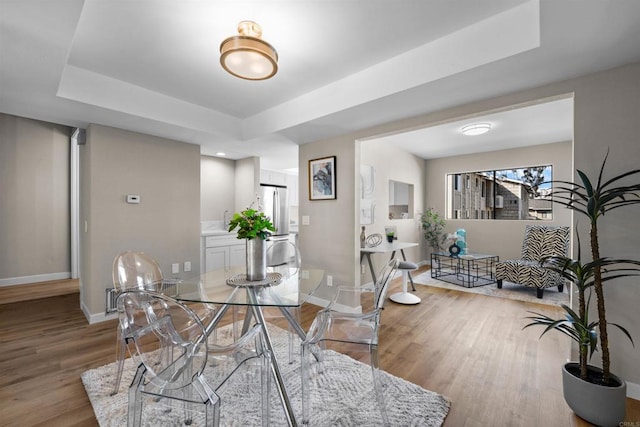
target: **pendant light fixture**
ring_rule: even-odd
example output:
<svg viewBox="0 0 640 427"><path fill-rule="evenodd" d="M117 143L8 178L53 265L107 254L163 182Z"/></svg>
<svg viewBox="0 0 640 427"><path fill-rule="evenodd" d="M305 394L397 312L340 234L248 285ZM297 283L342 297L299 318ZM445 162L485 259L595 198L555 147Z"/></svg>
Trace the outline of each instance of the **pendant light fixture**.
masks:
<svg viewBox="0 0 640 427"><path fill-rule="evenodd" d="M249 80L263 80L268 79L275 75L278 69L278 56L276 50L268 43L261 39L262 31L261 26L252 21L243 21L238 24L238 35L232 36L224 40L220 46L220 63L225 70L236 77Z"/></svg>

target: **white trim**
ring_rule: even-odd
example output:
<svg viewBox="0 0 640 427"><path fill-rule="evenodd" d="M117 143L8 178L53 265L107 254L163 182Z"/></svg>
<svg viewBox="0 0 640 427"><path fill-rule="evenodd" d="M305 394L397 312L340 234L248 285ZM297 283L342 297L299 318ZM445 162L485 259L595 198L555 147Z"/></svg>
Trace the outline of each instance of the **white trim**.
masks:
<svg viewBox="0 0 640 427"><path fill-rule="evenodd" d="M71 279L71 272L60 272L58 273L54 273L38 275L17 277L2 279L0 279L0 287L29 284L51 281Z"/></svg>
<svg viewBox="0 0 640 427"><path fill-rule="evenodd" d="M79 277L79 191L79 152L78 137L81 129L76 128L71 136L70 145L70 226L71 230L70 241L71 251L70 255L71 261L71 278L75 279Z"/></svg>
<svg viewBox="0 0 640 427"><path fill-rule="evenodd" d="M114 313L107 315L103 312L96 314L91 314L88 309L84 302L81 302L81 309L89 323L90 324L94 324L103 322L115 319L117 319L117 313Z"/></svg>
<svg viewBox="0 0 640 427"><path fill-rule="evenodd" d="M632 382L625 381L627 385L627 397L636 400L640 400L640 384L630 383Z"/></svg>

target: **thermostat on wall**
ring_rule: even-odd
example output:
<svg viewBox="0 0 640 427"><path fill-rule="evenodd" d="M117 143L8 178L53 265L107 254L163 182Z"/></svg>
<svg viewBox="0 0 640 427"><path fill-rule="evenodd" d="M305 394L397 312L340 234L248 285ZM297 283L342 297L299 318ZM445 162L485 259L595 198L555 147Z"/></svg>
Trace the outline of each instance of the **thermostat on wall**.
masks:
<svg viewBox="0 0 640 427"><path fill-rule="evenodd" d="M140 196L138 195L127 195L126 198L127 203L135 204L139 204L140 202Z"/></svg>

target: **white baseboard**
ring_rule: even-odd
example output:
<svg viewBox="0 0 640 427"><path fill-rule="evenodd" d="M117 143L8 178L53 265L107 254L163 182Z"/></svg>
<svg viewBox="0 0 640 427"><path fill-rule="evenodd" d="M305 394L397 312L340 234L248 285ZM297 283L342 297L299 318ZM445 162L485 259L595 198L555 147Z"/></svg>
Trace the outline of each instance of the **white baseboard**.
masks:
<svg viewBox="0 0 640 427"><path fill-rule="evenodd" d="M90 312L86 306L82 301L81 304L81 309L90 325L93 324L99 323L117 318L117 313L108 314L108 315L103 312L102 313L92 314Z"/></svg>
<svg viewBox="0 0 640 427"><path fill-rule="evenodd" d="M58 273L54 273L38 275L17 277L2 279L0 279L0 287L28 284L51 281L71 279L71 272L60 272Z"/></svg>
<svg viewBox="0 0 640 427"><path fill-rule="evenodd" d="M630 398L637 400L640 400L640 385L626 381L627 385L627 397Z"/></svg>

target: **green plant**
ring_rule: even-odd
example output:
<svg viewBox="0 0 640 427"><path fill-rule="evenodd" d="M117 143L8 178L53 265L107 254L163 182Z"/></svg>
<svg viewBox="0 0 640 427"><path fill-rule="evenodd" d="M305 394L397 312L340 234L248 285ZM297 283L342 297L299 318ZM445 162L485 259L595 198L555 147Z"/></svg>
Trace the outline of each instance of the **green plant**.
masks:
<svg viewBox="0 0 640 427"><path fill-rule="evenodd" d="M640 174L640 169L628 171L603 182L603 175L609 152L607 151L599 172L595 186L584 172L577 170L581 183L577 183L565 181L551 181L552 185L560 184L551 191L551 200L587 217L590 222L590 244L592 259L595 263L593 267L593 286L596 296L600 345L602 353L602 380L605 385L610 384L610 355L608 342L607 325L603 284L603 277L604 267L622 263L640 265L640 262L632 260L609 260L605 263L600 255L598 228L598 220L607 212L626 206L640 203L640 183L624 184L621 181ZM632 274L621 274L614 277L624 277Z"/></svg>
<svg viewBox="0 0 640 427"><path fill-rule="evenodd" d="M234 214L229 224L228 231L230 232L237 228L238 228L237 237L239 239L251 239L258 238L264 240L269 236L269 231L276 231L269 217L268 217L262 212L250 208Z"/></svg>
<svg viewBox="0 0 640 427"><path fill-rule="evenodd" d="M527 316L532 321L523 328L537 325L546 326L541 336L551 330L557 330L573 339L578 344L579 354L580 378L588 381L588 361L597 349L598 336L597 329L599 321L590 321L588 308L591 300L591 291L594 285L595 271L599 268L602 272L601 281L606 281L625 276L640 275L634 268L626 268L628 260L600 258L583 264L581 260L580 239L576 228L578 258L574 259L556 256L545 257L541 261L542 266L559 274L564 278L573 283L578 295L578 307L577 312L564 304L560 305L565 312L565 319L555 319L540 313L529 311L535 316ZM609 323L619 328L633 343L632 338L626 329L616 323Z"/></svg>
<svg viewBox="0 0 640 427"><path fill-rule="evenodd" d="M443 218L434 209L430 208L422 213L420 218L423 234L430 247L435 250L441 249L441 245L446 239L446 234L443 232L446 224Z"/></svg>

